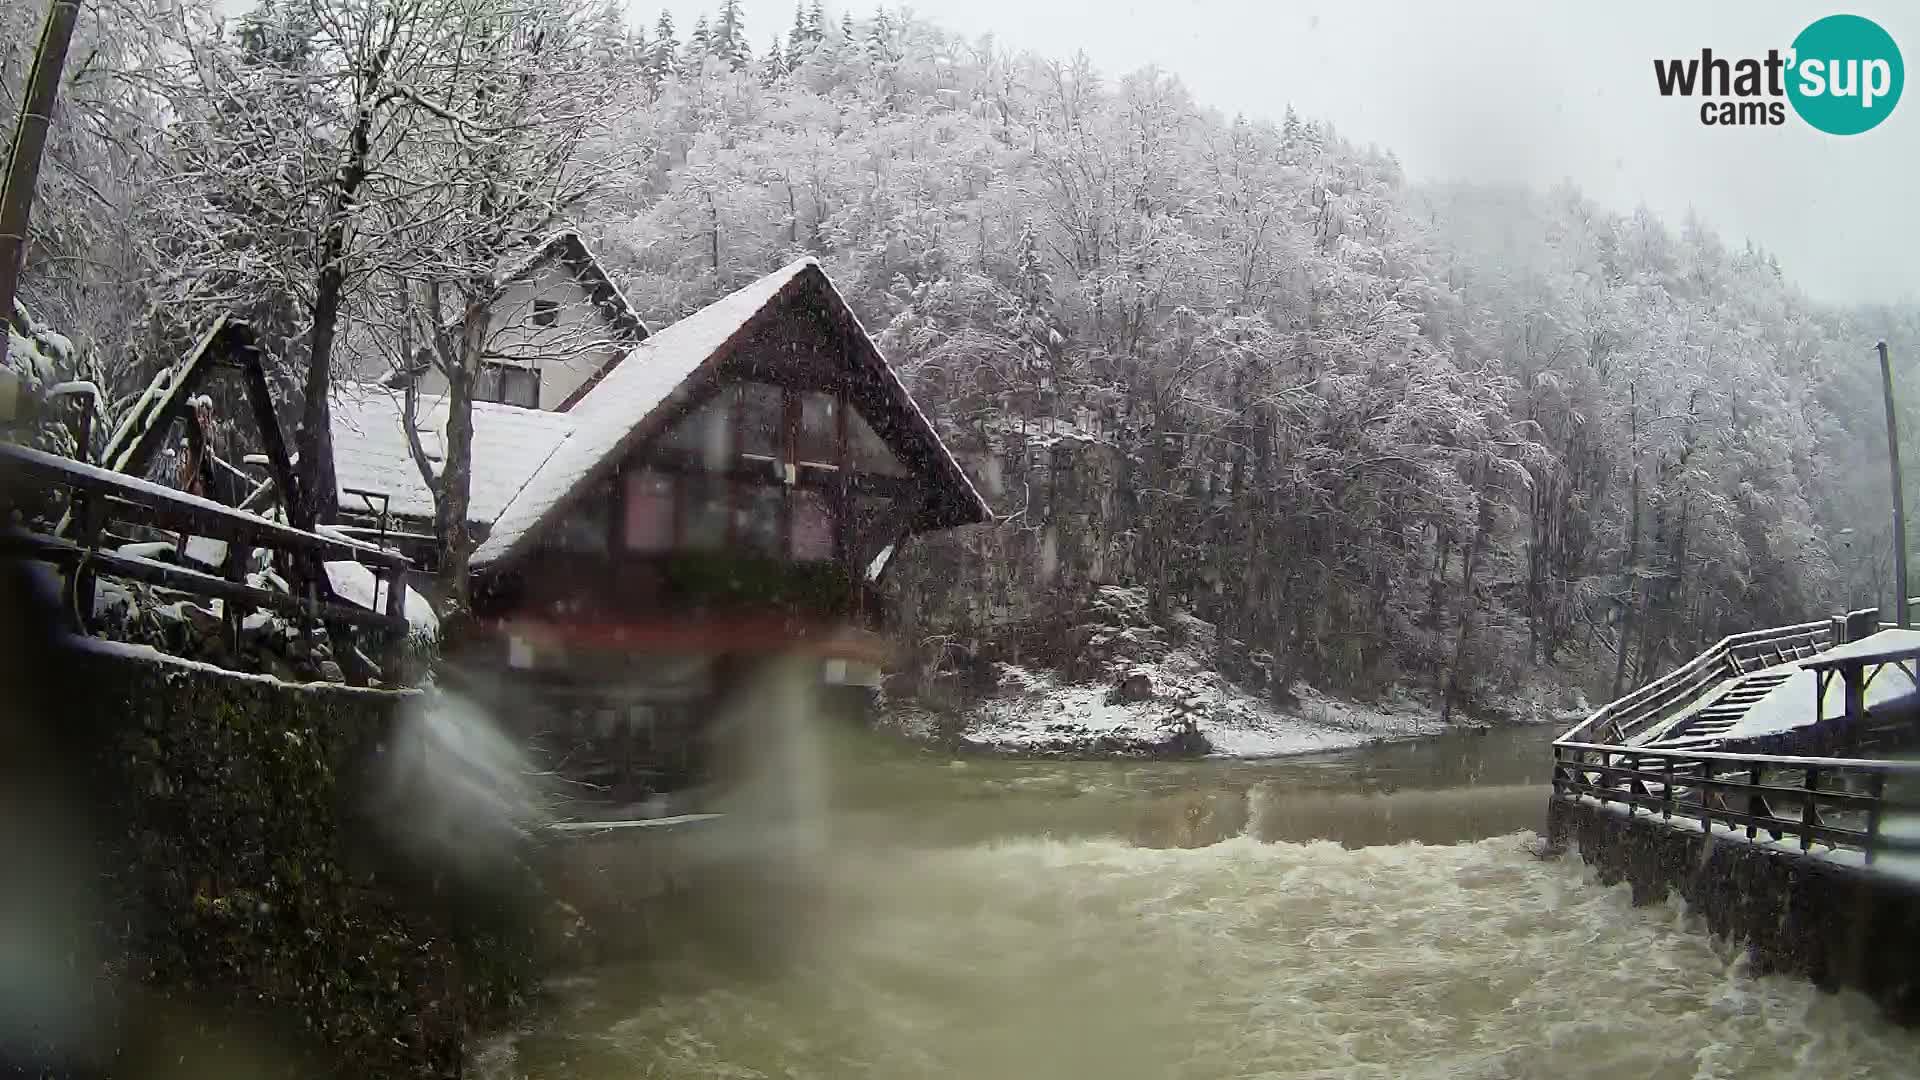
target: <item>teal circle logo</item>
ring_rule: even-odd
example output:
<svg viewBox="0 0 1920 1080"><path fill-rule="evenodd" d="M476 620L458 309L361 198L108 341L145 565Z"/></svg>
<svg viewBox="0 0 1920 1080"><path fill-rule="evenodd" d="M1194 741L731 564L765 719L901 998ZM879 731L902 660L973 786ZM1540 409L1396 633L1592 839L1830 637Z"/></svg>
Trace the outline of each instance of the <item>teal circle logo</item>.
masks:
<svg viewBox="0 0 1920 1080"><path fill-rule="evenodd" d="M1905 79L1901 53L1890 35L1875 22L1857 15L1843 14L1824 17L1805 28L1793 41L1793 61L1786 92L1796 112L1815 129L1834 135L1856 135L1876 127L1892 112L1900 97Z"/></svg>

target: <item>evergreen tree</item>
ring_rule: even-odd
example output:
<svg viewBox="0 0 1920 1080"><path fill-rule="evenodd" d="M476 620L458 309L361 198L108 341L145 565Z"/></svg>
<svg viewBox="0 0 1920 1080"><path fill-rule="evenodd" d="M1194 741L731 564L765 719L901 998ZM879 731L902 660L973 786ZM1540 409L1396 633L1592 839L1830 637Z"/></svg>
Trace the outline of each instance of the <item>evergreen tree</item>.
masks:
<svg viewBox="0 0 1920 1080"><path fill-rule="evenodd" d="M583 28L593 59L607 68L616 68L624 64L629 57L627 28L623 9L618 0L606 0L600 10L591 17Z"/></svg>
<svg viewBox="0 0 1920 1080"><path fill-rule="evenodd" d="M824 12L820 0L811 0L807 13L805 28L805 40L810 47L822 43L825 39L825 29Z"/></svg>
<svg viewBox="0 0 1920 1080"><path fill-rule="evenodd" d="M656 84L663 83L677 73L680 43L675 36L675 30L671 12L663 9L658 17L650 60L650 74Z"/></svg>
<svg viewBox="0 0 1920 1080"><path fill-rule="evenodd" d="M790 71L781 47L780 35L774 34L762 64L762 83L769 86L774 85L787 75Z"/></svg>
<svg viewBox="0 0 1920 1080"><path fill-rule="evenodd" d="M693 30L685 45L682 57L682 70L690 76L696 75L704 65L705 58L712 53L712 37L707 17L703 13L697 19Z"/></svg>
<svg viewBox="0 0 1920 1080"><path fill-rule="evenodd" d="M712 29L710 48L711 53L736 69L743 67L752 55L745 36L744 18L740 8L740 0L724 0L717 22Z"/></svg>
<svg viewBox="0 0 1920 1080"><path fill-rule="evenodd" d="M876 9L870 25L867 47L868 56L875 63L883 63L894 59L892 42L893 28L884 6Z"/></svg>
<svg viewBox="0 0 1920 1080"><path fill-rule="evenodd" d="M854 23L849 12L843 12L840 28L841 42L842 46L851 46L856 39Z"/></svg>
<svg viewBox="0 0 1920 1080"><path fill-rule="evenodd" d="M789 32L784 60L785 67L790 71L798 69L806 55L810 54L812 44L804 7L796 4L794 24ZM776 36L775 44L777 48L778 40Z"/></svg>

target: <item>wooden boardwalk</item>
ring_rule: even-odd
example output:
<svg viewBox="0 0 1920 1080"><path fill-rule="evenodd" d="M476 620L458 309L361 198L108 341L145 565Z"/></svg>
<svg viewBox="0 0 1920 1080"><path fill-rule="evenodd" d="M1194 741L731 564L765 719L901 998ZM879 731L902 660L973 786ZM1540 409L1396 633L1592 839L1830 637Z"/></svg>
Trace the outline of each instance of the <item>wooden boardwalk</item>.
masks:
<svg viewBox="0 0 1920 1080"><path fill-rule="evenodd" d="M1645 813L1673 826L1872 865L1880 860L1909 871L1920 855L1920 763L1872 756L1877 750L1920 733L1920 631L1883 627L1871 610L1831 620L1729 637L1680 669L1602 708L1555 742L1554 800L1590 800L1633 817ZM1751 751L1785 739L1818 739L1845 749L1835 756Z"/></svg>

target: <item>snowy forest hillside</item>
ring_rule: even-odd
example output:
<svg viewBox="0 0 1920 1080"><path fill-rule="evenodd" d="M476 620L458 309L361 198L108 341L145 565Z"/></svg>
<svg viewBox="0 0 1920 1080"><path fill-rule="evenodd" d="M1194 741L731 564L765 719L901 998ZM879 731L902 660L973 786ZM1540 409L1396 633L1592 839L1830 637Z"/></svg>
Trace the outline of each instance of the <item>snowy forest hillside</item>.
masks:
<svg viewBox="0 0 1920 1080"><path fill-rule="evenodd" d="M651 325L659 326L801 254L817 255L982 484L1000 521L920 544L891 580L916 670L929 675L985 657L1046 666L1072 663L1083 615L1101 586L1128 586L1160 625L1202 620L1216 668L1247 684L1361 695L1415 686L1480 709L1527 685L1577 685L1597 696L1665 670L1722 634L1886 601L1891 553L1875 340L1910 361L1920 349L1920 309L1839 310L1811 303L1754 239L1593 204L1578 192L1418 186L1387 150L1351 145L1325 119L1226 117L1191 99L1172 72L1101 73L1092 62L1018 55L885 9L865 19L804 6L789 27L744 27L732 2L690 28L556 3L517 6L488 63L529 105L495 125L400 67L434 0L370 6L349 0L272 0L218 29L211 12L135 0L90 12L74 44L22 289L27 309L75 343L62 362L124 400L218 312L234 307L266 332L294 402L309 383L315 304L333 267L341 328L327 374L386 369L422 283L456 292L557 224L578 226ZM5 104L17 107L34 11L6 10ZM455 231L446 221L480 174L513 206ZM357 138L375 146L362 191L343 199L333 185Z"/></svg>

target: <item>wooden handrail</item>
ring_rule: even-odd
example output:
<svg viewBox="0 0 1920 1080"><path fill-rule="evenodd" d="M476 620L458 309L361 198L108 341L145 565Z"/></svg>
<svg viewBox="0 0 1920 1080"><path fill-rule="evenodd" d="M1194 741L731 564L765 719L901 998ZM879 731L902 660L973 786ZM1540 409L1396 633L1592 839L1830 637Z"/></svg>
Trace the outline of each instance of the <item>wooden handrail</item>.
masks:
<svg viewBox="0 0 1920 1080"><path fill-rule="evenodd" d="M84 564L106 574L204 596L215 597L293 616L312 616L377 628L390 634L407 634L409 625L406 619L354 606L308 601L288 594L230 581L185 567L109 551L90 551L66 539L42 535L11 532L0 533L0 553L50 562L69 570Z"/></svg>
<svg viewBox="0 0 1920 1080"><path fill-rule="evenodd" d="M1562 736L1560 742L1586 738L1598 724L1612 722L1621 740L1630 738L1658 718L1657 714L1641 715L1643 707L1668 705L1667 695L1677 690L1696 692L1717 681L1712 677L1729 678L1737 674L1727 667L1726 661L1738 649L1751 646L1777 645L1787 641L1799 640L1817 646L1830 639L1831 625L1825 622L1808 622L1729 635L1678 668L1601 707Z"/></svg>
<svg viewBox="0 0 1920 1080"><path fill-rule="evenodd" d="M135 477L15 444L0 443L0 463L12 467L29 480L67 488L77 493L118 500L141 509L148 520L169 529L309 554L331 561L352 561L400 570L410 565L405 556L367 543L309 532L210 500Z"/></svg>
<svg viewBox="0 0 1920 1080"><path fill-rule="evenodd" d="M1624 804L1630 818L1642 807L1666 821L1678 816L1710 828L1716 822L1743 828L1751 841L1763 830L1777 838L1798 837L1801 850L1810 850L1814 842L1863 851L1869 865L1882 852L1920 853L1920 838L1888 837L1881 831L1887 816L1886 780L1894 776L1920 776L1920 762L1675 750L1564 742L1555 743L1554 798L1577 796ZM1821 809L1866 815L1865 829L1857 829L1820 819ZM1837 775L1866 780L1869 791L1836 790L1821 783ZM1769 772L1799 772L1799 782L1767 782ZM1797 803L1790 815L1775 810L1772 798ZM1920 810L1903 804L1895 810Z"/></svg>
<svg viewBox="0 0 1920 1080"><path fill-rule="evenodd" d="M323 621L339 652L346 647L342 635L349 624L376 629L385 637L383 666L391 678L399 668L408 631L404 579L411 562L402 554L346 536L305 530L137 477L15 444L0 443L0 469L12 469L25 481L69 490L83 526L77 541L31 533L11 533L3 539L7 552L60 565L83 628L90 617L95 571L227 601L230 627L237 640L240 613L260 607ZM224 577L98 548L102 527L111 519L142 522L169 531L208 537L229 544ZM367 564L386 591L385 611L372 611L339 602L323 565L334 561ZM255 587L245 580L246 558L257 547L286 553L303 597ZM341 662L350 681L359 682L367 672L354 652L343 652Z"/></svg>
<svg viewBox="0 0 1920 1080"><path fill-rule="evenodd" d="M1893 774L1920 775L1920 761L1835 758L1811 756L1772 755L1714 751L1675 750L1654 747L1610 745L1570 742L1555 743L1556 748L1621 755L1681 759L1693 761L1772 765L1786 767L1840 768L1860 771Z"/></svg>

